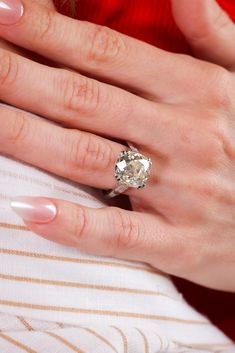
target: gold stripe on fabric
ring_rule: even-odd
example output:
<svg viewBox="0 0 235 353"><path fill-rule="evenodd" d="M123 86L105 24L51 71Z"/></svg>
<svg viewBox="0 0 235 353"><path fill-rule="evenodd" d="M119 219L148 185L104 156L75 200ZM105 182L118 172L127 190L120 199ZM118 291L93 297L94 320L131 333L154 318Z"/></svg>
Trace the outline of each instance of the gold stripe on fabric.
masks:
<svg viewBox="0 0 235 353"><path fill-rule="evenodd" d="M25 328L29 331L34 331L33 327L22 317L18 316L16 316L17 318Z"/></svg>
<svg viewBox="0 0 235 353"><path fill-rule="evenodd" d="M230 342L222 343L189 343L177 341L172 341L179 346L186 348L200 349L215 350L226 348L232 346L230 347L235 347L234 343Z"/></svg>
<svg viewBox="0 0 235 353"><path fill-rule="evenodd" d="M0 253L11 255L23 256L28 257L43 259L57 261L82 264L93 265L107 266L121 268L125 268L133 270L138 270L146 272L148 272L168 278L168 275L165 274L159 271L149 267L145 266L120 263L118 262L106 261L87 259L83 259L77 258L67 257L37 253L29 252L20 250L0 248Z"/></svg>
<svg viewBox="0 0 235 353"><path fill-rule="evenodd" d="M161 337L159 336L161 335L155 334L160 342L160 346L159 350L160 352L163 348L163 341ZM167 348L168 348L167 346L166 350L167 352ZM168 344L169 346L169 341Z"/></svg>
<svg viewBox="0 0 235 353"><path fill-rule="evenodd" d="M128 341L126 336L122 330L118 327L114 326L109 326L111 327L117 331L120 335L122 339L123 343L123 353L128 353Z"/></svg>
<svg viewBox="0 0 235 353"><path fill-rule="evenodd" d="M149 353L149 345L148 340L146 336L140 329L136 328L136 329L139 333L143 339L144 343L145 351L145 353Z"/></svg>
<svg viewBox="0 0 235 353"><path fill-rule="evenodd" d="M17 347L25 351L25 352L32 353L38 353L34 350L33 350L29 347L18 341L3 333L0 333L0 338L1 338L7 341Z"/></svg>
<svg viewBox="0 0 235 353"><path fill-rule="evenodd" d="M206 348L203 349L204 348L201 349L200 350L201 353L202 349L204 350L203 351L203 352L207 351L205 352L216 353L223 353L227 352L227 349L224 349L220 350L219 348L219 350L215 348L215 349ZM180 352L178 353L191 353L192 351L192 349L193 349L193 352L196 352L196 348L192 348L186 348L188 349ZM229 352L231 352L230 350Z"/></svg>
<svg viewBox="0 0 235 353"><path fill-rule="evenodd" d="M60 336L59 335L52 332L45 331L44 333L50 336L61 343L62 343L68 347L72 350L77 353L86 353L80 349L66 339Z"/></svg>
<svg viewBox="0 0 235 353"><path fill-rule="evenodd" d="M4 223L0 222L0 228L11 229L22 231L26 231L28 232L30 231L28 227L21 225L12 224Z"/></svg>
<svg viewBox="0 0 235 353"><path fill-rule="evenodd" d="M105 337L101 335L92 329L85 327L79 326L79 328L84 330L86 331L100 340L104 343L116 353L119 353L109 340Z"/></svg>
<svg viewBox="0 0 235 353"><path fill-rule="evenodd" d="M176 322L181 324L204 325L209 325L209 321L203 320L193 320L185 319L174 317L163 316L150 314L137 313L129 312L120 312L108 310L86 309L81 308L67 307L56 306L26 303L6 300L0 300L0 305L3 305L12 307L25 308L37 310L55 311L62 312L68 312L72 313L90 315L118 317L133 318L149 320L156 321L161 321Z"/></svg>
<svg viewBox="0 0 235 353"><path fill-rule="evenodd" d="M50 280L37 278L17 276L15 275L11 275L1 274L0 272L0 279L5 280L22 282L35 284L46 285L61 286L66 287L70 287L86 289L99 290L103 291L120 292L140 295L153 296L161 296L176 300L176 299L171 297L167 294L156 291L148 290L137 289L122 287L117 287L104 285L86 284L78 282L71 282L54 280Z"/></svg>

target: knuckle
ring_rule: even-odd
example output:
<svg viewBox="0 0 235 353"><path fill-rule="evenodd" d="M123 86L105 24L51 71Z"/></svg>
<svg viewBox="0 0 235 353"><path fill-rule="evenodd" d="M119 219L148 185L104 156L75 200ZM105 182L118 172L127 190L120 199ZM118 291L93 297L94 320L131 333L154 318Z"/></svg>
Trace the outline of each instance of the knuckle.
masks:
<svg viewBox="0 0 235 353"><path fill-rule="evenodd" d="M9 140L11 144L14 144L23 145L27 137L28 139L30 128L28 119L23 112L20 112L16 111L12 123L9 130Z"/></svg>
<svg viewBox="0 0 235 353"><path fill-rule="evenodd" d="M121 53L125 51L125 43L121 36L115 31L106 27L97 25L92 25L88 30L88 46L87 55L89 62L99 63L108 62L112 63L113 60L118 58Z"/></svg>
<svg viewBox="0 0 235 353"><path fill-rule="evenodd" d="M212 68L212 72L210 78L208 82L209 85L206 99L208 99L210 105L215 108L225 110L230 110L232 105L231 92L232 84L233 86L231 74L225 68L217 66L216 66Z"/></svg>
<svg viewBox="0 0 235 353"><path fill-rule="evenodd" d="M85 209L85 208L73 206L72 211L70 215L71 219L71 228L70 233L72 237L72 242L76 244L80 242L81 242L82 239L86 237L87 233L88 225L88 213Z"/></svg>
<svg viewBox="0 0 235 353"><path fill-rule="evenodd" d="M5 84L9 84L15 81L18 71L18 64L16 59L13 59L13 54L10 53L10 52L3 50L1 50L0 53L0 85L2 86Z"/></svg>
<svg viewBox="0 0 235 353"><path fill-rule="evenodd" d="M45 9L41 12L40 16L37 17L37 22L36 22L34 27L35 29L34 36L34 40L39 41L43 41L48 38L49 38L52 33L53 35L53 29L52 12L50 9L44 8Z"/></svg>
<svg viewBox="0 0 235 353"><path fill-rule="evenodd" d="M231 134L229 130L229 127L226 126L222 127L216 127L213 132L215 137L215 145L214 154L216 162L216 166L219 167L223 166L228 166L230 161L234 163L235 155L235 150L233 140L231 137ZM223 125L222 122L221 125Z"/></svg>
<svg viewBox="0 0 235 353"><path fill-rule="evenodd" d="M199 158L201 162L200 162L203 167L208 170L216 170L223 162L224 157L222 151L223 151L221 147L223 143L220 137L215 135L215 133L211 133L207 135L207 140L206 140L202 143L202 147L199 149L198 154L198 158Z"/></svg>
<svg viewBox="0 0 235 353"><path fill-rule="evenodd" d="M65 156L65 169L68 171L69 175L76 175L79 173L80 177L83 173L87 173L88 169L90 171L94 170L97 172L102 171L106 169L111 165L113 165L113 161L115 160L111 146L107 143L91 134L87 133L80 133L76 132L71 139L71 135L69 136L67 144L68 147Z"/></svg>
<svg viewBox="0 0 235 353"><path fill-rule="evenodd" d="M233 127L227 113L220 110L213 110L207 114L208 118L204 125L205 129L210 134L204 144L203 154L204 158L208 157L211 161L212 169L228 166L230 161L234 161L235 157L235 151L233 139Z"/></svg>
<svg viewBox="0 0 235 353"><path fill-rule="evenodd" d="M143 230L141 229L141 225L139 221L135 217L131 217L131 214L115 208L112 214L112 219L114 231L114 235L113 246L117 251L125 249L131 249L141 245L141 240L143 237Z"/></svg>
<svg viewBox="0 0 235 353"><path fill-rule="evenodd" d="M84 113L95 111L100 104L100 84L96 81L83 76L79 76L75 78L66 78L63 91L64 91L64 105L66 110L77 111Z"/></svg>

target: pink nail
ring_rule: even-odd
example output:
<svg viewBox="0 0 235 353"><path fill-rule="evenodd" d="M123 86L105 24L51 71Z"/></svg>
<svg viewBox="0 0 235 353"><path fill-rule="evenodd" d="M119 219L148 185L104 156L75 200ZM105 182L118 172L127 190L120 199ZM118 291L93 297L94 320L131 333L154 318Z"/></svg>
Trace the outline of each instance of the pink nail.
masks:
<svg viewBox="0 0 235 353"><path fill-rule="evenodd" d="M26 221L37 223L48 223L52 221L55 217L57 213L57 209L54 203L49 199L41 197L36 197L21 196L14 198L11 202L11 206L14 211L22 218Z"/></svg>
<svg viewBox="0 0 235 353"><path fill-rule="evenodd" d="M23 15L24 9L22 2L19 0L0 0L0 24L7 25L11 25L16 23L21 17Z"/></svg>

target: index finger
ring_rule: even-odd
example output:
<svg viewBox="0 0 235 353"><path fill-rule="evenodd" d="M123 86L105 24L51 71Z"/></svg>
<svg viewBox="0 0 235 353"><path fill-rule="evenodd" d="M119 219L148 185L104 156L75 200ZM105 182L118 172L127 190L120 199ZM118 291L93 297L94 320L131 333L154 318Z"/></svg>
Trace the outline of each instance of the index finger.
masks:
<svg viewBox="0 0 235 353"><path fill-rule="evenodd" d="M7 40L18 45L36 52L48 58L80 71L88 73L103 80L127 87L132 90L165 99L170 94L175 95L176 91L172 81L176 82L179 91L179 83L189 76L185 66L193 64L188 57L189 63L181 56L167 52L145 43L119 33L106 27L71 19L30 0L24 0L21 8L19 0L4 0L11 5L8 11L8 23L0 26L0 35ZM3 23L2 16L3 11L0 6L0 23ZM169 77L172 82L169 86Z"/></svg>
<svg viewBox="0 0 235 353"><path fill-rule="evenodd" d="M49 240L69 246L77 248L84 252L100 256L114 257L127 260L138 261L150 264L164 272L174 272L174 266L179 267L180 258L178 255L180 247L181 251L186 245L180 244L184 240L179 236L178 231L175 227L171 227L164 219L152 214L142 213L124 210L116 207L107 207L96 209L85 207L81 205L62 200L40 197L19 196L14 198L11 203L12 207L19 216L22 217L27 226L35 233Z"/></svg>

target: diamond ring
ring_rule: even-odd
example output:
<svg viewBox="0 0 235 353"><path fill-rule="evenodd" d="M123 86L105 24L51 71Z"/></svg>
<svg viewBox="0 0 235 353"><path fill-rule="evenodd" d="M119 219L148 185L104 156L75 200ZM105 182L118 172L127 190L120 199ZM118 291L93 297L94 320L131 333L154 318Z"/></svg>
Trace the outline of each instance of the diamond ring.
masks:
<svg viewBox="0 0 235 353"><path fill-rule="evenodd" d="M110 198L114 197L124 192L130 188L135 188L137 189L145 187L150 175L150 171L152 164L151 159L146 157L140 153L136 148L129 144L130 150L121 152L119 155L115 165L115 177L117 181L117 185L114 189L107 192L106 196Z"/></svg>

